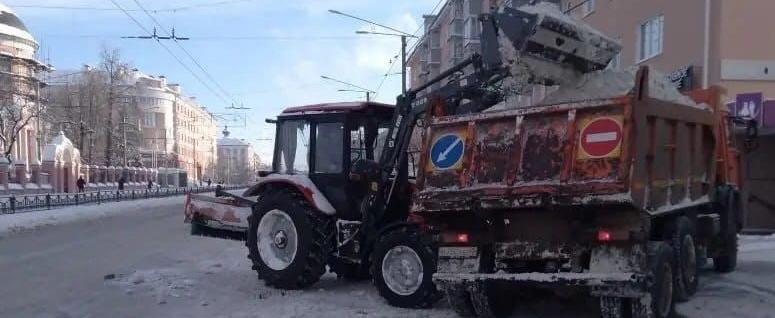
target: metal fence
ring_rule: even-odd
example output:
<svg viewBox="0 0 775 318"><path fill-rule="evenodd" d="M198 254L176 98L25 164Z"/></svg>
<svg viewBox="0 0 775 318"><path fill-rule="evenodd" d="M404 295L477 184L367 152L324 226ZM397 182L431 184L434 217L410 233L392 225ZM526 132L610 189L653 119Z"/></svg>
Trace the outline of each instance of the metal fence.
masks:
<svg viewBox="0 0 775 318"><path fill-rule="evenodd" d="M0 215L5 214L12 214L20 212L49 209L66 206L94 204L153 198L169 197L191 193L202 193L215 191L216 186L209 186L205 187L171 188L159 188L148 190L141 190L137 189L120 191L116 190L95 191L91 192L71 193L39 194L0 197ZM236 186L224 186L223 190L233 190L245 188L244 184Z"/></svg>

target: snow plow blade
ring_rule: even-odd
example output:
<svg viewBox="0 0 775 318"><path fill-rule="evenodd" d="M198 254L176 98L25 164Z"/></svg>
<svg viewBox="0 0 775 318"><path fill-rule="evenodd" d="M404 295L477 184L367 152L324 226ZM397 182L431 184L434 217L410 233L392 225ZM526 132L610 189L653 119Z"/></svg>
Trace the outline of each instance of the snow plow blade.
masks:
<svg viewBox="0 0 775 318"><path fill-rule="evenodd" d="M184 223L191 223L191 234L195 236L202 236L219 238L242 241L246 239L244 237L247 227L247 216L249 216L252 210L253 201L225 192L220 192L217 196L190 194L187 196L184 211Z"/></svg>
<svg viewBox="0 0 775 318"><path fill-rule="evenodd" d="M634 298L644 296L646 280L645 275L634 273L523 273L517 274L495 273L437 273L433 275L433 281L440 290L458 289L462 286L469 286L486 281L494 281L510 283L517 285L548 288L557 287L569 287L591 288L591 295L598 296L629 297Z"/></svg>

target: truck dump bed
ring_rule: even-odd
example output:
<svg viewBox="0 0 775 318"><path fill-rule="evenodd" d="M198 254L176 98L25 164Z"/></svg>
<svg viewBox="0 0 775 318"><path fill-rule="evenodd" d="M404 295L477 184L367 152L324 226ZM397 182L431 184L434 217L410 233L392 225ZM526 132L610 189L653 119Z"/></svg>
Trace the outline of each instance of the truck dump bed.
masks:
<svg viewBox="0 0 775 318"><path fill-rule="evenodd" d="M707 103L711 108L698 108L648 97L648 71L637 74L634 93L618 97L516 109L498 112L433 118L425 131L426 152L422 154L413 211L438 211L504 209L584 205L620 205L657 213L708 202L716 174L716 116L724 115L717 110L717 94L705 93L694 94L698 103Z"/></svg>

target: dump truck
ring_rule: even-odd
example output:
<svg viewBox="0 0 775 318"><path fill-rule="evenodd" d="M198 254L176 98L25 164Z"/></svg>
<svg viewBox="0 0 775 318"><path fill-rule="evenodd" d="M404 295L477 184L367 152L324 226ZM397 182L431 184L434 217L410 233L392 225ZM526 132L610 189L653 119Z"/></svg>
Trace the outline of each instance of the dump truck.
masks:
<svg viewBox="0 0 775 318"><path fill-rule="evenodd" d="M699 269L710 257L717 272L734 271L737 252L737 234L741 227L740 185L742 181L739 167L740 153L731 136L736 121L720 103L719 88L690 92L694 106L656 98L650 92L649 69L645 66L637 72L631 93L622 96L542 105L505 111L434 117L429 123L411 210L414 219L421 224L437 251L437 270L432 279L462 316L500 317L508 315L516 294L532 289L573 289L599 296L603 317L669 317L673 314L674 300L686 300L697 291Z"/></svg>

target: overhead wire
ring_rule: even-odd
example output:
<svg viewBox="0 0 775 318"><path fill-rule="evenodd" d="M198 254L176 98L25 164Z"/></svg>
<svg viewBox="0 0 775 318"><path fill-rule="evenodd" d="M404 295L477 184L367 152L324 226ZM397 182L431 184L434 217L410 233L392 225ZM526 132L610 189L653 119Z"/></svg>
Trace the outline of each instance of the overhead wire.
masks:
<svg viewBox="0 0 775 318"><path fill-rule="evenodd" d="M203 80L186 64L176 55L163 43L160 40L156 39L156 42L169 54L185 69L206 88L210 91L224 103L228 104L228 101L219 93L211 87ZM144 26L133 16L114 0L109 0L126 15L140 28L149 35L153 33Z"/></svg>
<svg viewBox="0 0 775 318"><path fill-rule="evenodd" d="M198 60L182 45L180 43L177 39L173 38L174 42L204 74L219 90L235 104L237 103L234 97L226 90L224 88ZM139 0L133 0L144 13L171 38L172 36L160 22L141 4Z"/></svg>
<svg viewBox="0 0 775 318"><path fill-rule="evenodd" d="M85 6L68 6L25 4L15 5L9 4L8 6L16 8L27 8L44 9L67 10L98 11L122 11L135 12L141 10L133 9L128 9L123 10L116 8ZM225 0L213 2L190 5L168 8L151 9L150 12L159 13L183 11L208 7L219 6L243 2L251 2L257 0Z"/></svg>
<svg viewBox="0 0 775 318"><path fill-rule="evenodd" d="M375 91L375 100L378 96L380 91L393 69L398 59L393 59L391 62L387 72L384 75L380 83ZM424 39L420 38L420 39L414 42L412 46L407 52L413 52L419 44ZM446 0L439 0L436 4L431 11L431 13L435 12L439 7ZM411 34L416 37L420 31L425 27L421 24L416 31ZM401 71L405 73L405 70Z"/></svg>

